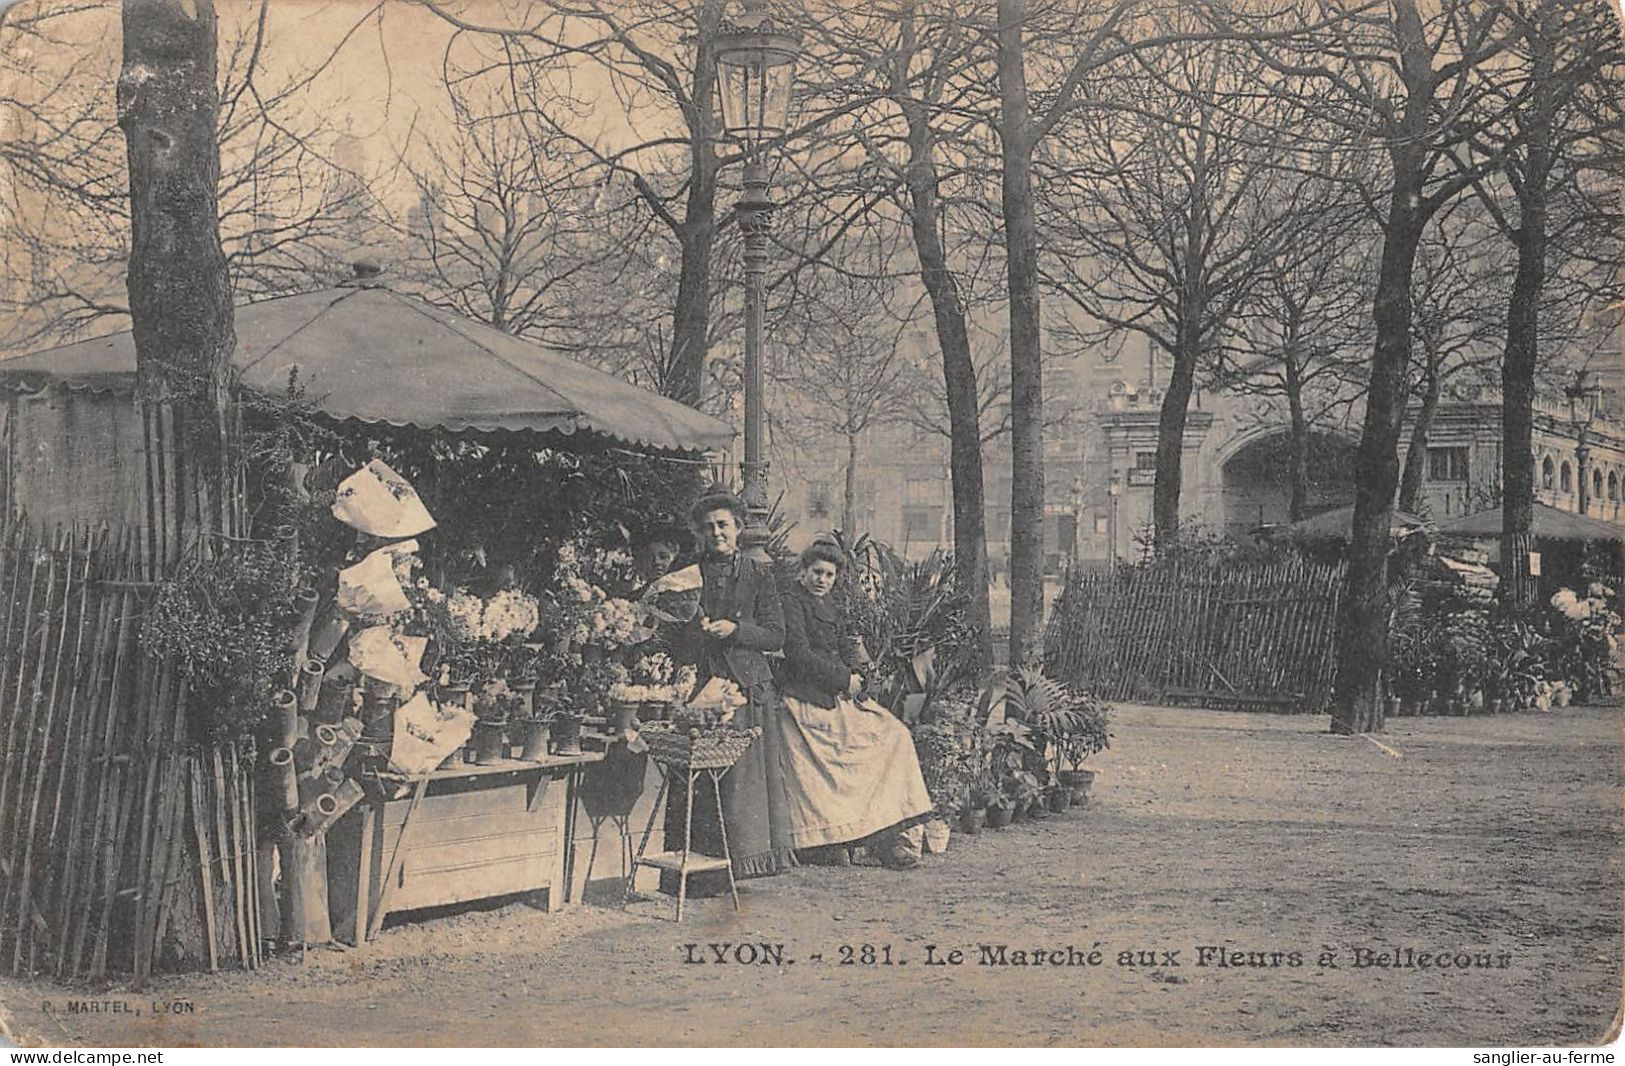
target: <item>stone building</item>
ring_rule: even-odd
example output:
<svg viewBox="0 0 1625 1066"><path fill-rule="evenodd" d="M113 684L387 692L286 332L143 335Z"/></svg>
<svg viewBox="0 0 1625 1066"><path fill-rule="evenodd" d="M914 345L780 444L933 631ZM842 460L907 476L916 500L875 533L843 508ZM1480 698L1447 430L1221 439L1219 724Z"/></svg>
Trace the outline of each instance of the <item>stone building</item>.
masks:
<svg viewBox="0 0 1625 1066"><path fill-rule="evenodd" d="M1046 369L1046 404L1072 404L1075 415L1046 435L1046 569L1059 573L1069 557L1087 561L1139 557L1149 531L1159 410L1169 365L1132 341L1116 352L1086 351ZM1200 391L1193 398L1186 428L1182 520L1234 535L1287 519L1290 500L1288 422L1283 403L1272 398ZM953 541L947 438L895 423L864 434L856 483L856 527L915 556ZM1561 509L1580 513L1582 475L1588 515L1625 524L1625 422L1618 418L1625 395L1625 362L1615 353L1593 362L1604 391L1603 411L1583 434L1560 402L1539 407L1534 424L1537 498ZM1442 402L1430 433L1419 508L1436 521L1487 508L1498 503L1501 460L1500 408L1493 398ZM798 442L803 446L773 449L773 482L785 492L784 507L797 521L797 542L841 524L845 445ZM1314 427L1308 497L1310 514L1353 503L1353 467L1363 413L1358 405L1345 405L1339 420L1324 419ZM1008 436L997 437L983 448L989 554L996 574L1008 554L1010 491ZM1408 441L1412 418L1408 414L1401 441Z"/></svg>

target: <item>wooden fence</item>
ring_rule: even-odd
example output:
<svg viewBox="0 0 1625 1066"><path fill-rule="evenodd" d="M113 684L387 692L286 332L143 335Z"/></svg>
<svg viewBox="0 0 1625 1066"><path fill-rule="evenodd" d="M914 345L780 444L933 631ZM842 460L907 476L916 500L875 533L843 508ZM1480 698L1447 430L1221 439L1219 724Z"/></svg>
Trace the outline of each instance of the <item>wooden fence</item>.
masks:
<svg viewBox="0 0 1625 1066"><path fill-rule="evenodd" d="M15 974L47 972L66 979L128 972L139 986L153 970L195 965L252 967L260 961L254 801L247 754L232 747L200 747L186 743L185 683L170 666L143 653L140 643L141 616L153 586L137 579L139 561L132 536L87 530L36 532L20 522L0 526L0 873L0 966Z"/></svg>
<svg viewBox="0 0 1625 1066"><path fill-rule="evenodd" d="M1054 608L1046 635L1046 667L1054 676L1109 699L1162 701L1297 712L1319 712L1328 705L1334 664L1333 645L1343 581L1343 566L1292 560L1262 564L1191 564L1074 571Z"/></svg>

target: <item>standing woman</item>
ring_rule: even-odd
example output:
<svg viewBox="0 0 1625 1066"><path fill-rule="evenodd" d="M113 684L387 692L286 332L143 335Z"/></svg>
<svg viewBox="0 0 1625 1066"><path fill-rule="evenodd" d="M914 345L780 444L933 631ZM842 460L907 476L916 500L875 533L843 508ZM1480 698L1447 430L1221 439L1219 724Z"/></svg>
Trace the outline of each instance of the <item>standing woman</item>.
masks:
<svg viewBox="0 0 1625 1066"><path fill-rule="evenodd" d="M886 866L903 870L919 864L918 854L901 831L928 819L934 807L922 776L910 729L883 707L858 697L862 686L846 618L831 594L846 559L837 545L819 542L802 552L798 580L785 595L784 743L791 838L797 848L823 851L807 858L838 861L845 845L866 842Z"/></svg>
<svg viewBox="0 0 1625 1066"><path fill-rule="evenodd" d="M787 821L780 706L766 654L783 648L784 626L780 597L769 567L743 557L737 549L746 511L741 500L725 492L702 497L690 510L689 519L702 551L699 616L673 640L676 655L696 665L700 685L715 676L734 681L749 703L734 715L733 725L762 728L762 735L722 779L722 802L727 838L736 878L772 875L795 864ZM698 851L720 854L721 835L715 824L715 802L706 783L700 784L694 804L694 845ZM675 851L682 839L683 797L681 788L673 788L665 817L666 849ZM727 893L726 875L690 875L691 895Z"/></svg>

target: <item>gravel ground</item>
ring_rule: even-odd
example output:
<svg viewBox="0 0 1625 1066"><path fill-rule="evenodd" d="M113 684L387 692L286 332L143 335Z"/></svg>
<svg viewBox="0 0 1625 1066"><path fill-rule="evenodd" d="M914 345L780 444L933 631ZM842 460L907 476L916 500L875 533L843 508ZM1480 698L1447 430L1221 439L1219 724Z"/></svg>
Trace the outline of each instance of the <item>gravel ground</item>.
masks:
<svg viewBox="0 0 1625 1066"><path fill-rule="evenodd" d="M1326 719L1122 706L1088 808L976 836L955 835L949 851L917 871L811 868L744 884L742 913L717 900L699 900L681 926L655 918L652 904L623 910L589 905L547 916L522 903L392 927L365 949L278 959L260 972L166 977L142 995L119 989L66 989L43 982L0 981L13 1032L38 1043L99 1045L974 1044L995 1045L1566 1045L1598 1043L1614 1028L1621 1000L1621 709L1595 708L1481 719L1398 719L1377 742L1326 734ZM1356 966L1410 950L1489 966ZM128 1013L67 1013L70 1001L122 1004ZM1010 965L981 964L982 946L1005 946ZM1016 951L1045 953L1042 965L1015 965ZM928 965L927 946L939 960L963 950L962 964Z"/></svg>

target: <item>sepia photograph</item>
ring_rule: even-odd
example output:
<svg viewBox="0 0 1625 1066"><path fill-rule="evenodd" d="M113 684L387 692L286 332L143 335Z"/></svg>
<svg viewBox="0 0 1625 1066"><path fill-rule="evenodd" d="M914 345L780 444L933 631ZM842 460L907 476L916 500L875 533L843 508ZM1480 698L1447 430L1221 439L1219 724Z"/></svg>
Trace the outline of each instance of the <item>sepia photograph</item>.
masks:
<svg viewBox="0 0 1625 1066"><path fill-rule="evenodd" d="M166 1049L554 1048L1176 1048L1451 1049L1480 1063L1611 1062L1625 998L1625 16L1618 0L0 0L0 1043L12 1061L161 1063ZM124 1059L30 1058L22 1049L126 1049Z"/></svg>

